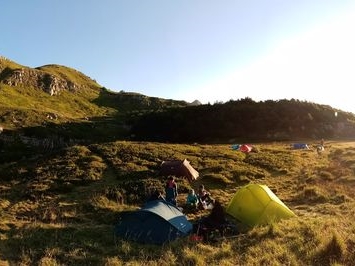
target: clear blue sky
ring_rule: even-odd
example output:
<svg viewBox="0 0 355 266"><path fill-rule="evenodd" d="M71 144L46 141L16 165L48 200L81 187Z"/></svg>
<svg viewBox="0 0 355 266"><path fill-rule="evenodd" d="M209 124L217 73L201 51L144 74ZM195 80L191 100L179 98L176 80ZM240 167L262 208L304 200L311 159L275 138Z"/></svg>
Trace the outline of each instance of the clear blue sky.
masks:
<svg viewBox="0 0 355 266"><path fill-rule="evenodd" d="M355 113L355 104L351 96L355 86L355 1L351 0L124 0L0 0L0 54L22 65L36 67L48 64L59 64L74 68L93 78L101 85L113 91L133 91L149 96L188 101L199 100L203 103L223 102L248 97L257 100L299 99L332 106L339 109Z"/></svg>

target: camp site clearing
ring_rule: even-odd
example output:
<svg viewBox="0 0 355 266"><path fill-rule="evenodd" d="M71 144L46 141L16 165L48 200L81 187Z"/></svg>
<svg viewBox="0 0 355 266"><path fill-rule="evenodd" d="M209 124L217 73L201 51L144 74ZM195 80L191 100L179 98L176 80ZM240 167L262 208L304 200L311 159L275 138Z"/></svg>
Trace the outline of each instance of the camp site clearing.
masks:
<svg viewBox="0 0 355 266"><path fill-rule="evenodd" d="M121 141L71 147L45 158L30 158L11 164L1 165L0 194L0 264L9 265L352 265L355 260L355 173L355 142L325 140L323 152L318 153L316 148L320 140L304 141L310 149L294 149L290 144L299 142L248 143L254 148L249 152L232 149L230 144L179 144ZM229 237L221 237L213 241L205 241L188 233L194 224L212 213L209 209L185 213L184 205L189 187L196 190L200 184L204 185L214 199L220 202L230 222L242 227L239 233ZM184 176L176 178L179 192L178 199L178 211L162 204L146 205L148 194L154 187L163 188L167 177L159 174L163 160L186 160L199 174L196 179L190 180ZM162 232L172 232L173 237L166 241L156 234L155 243L137 242L134 235L129 239L115 233L119 218L127 215L131 220L147 219L146 228L151 228L148 224L161 224ZM240 203L238 192L249 186L258 186L241 194L246 206ZM274 209L280 217L264 215L267 208ZM254 207L260 215L249 214L248 204Z"/></svg>

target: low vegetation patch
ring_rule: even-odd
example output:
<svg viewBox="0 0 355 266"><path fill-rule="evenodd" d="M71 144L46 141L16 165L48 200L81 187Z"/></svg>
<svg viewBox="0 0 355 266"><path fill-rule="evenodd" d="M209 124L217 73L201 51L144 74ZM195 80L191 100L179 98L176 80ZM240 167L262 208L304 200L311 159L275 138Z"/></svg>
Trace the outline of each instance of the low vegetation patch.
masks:
<svg viewBox="0 0 355 266"><path fill-rule="evenodd" d="M320 156L315 150L306 152L291 150L284 143L258 143L258 152L247 154L230 149L230 145L176 144L145 142L117 141L67 147L49 154L0 164L0 263L12 265L351 265L355 257L354 215L355 199L352 143L334 142ZM240 186L250 183L265 184L297 215L293 218L254 228L239 227L241 233L212 242L196 241L188 237L160 246L138 244L114 237L114 226L120 212L138 209L155 189L164 192L164 185L168 177L159 175L161 161L171 159L187 159L200 174L199 178L191 183L184 177L176 177L179 192L178 205L183 208L189 188L197 190L200 184L204 184L214 198L221 202L224 209ZM192 224L210 213L210 209L186 214ZM238 226L242 226L237 220L231 220Z"/></svg>

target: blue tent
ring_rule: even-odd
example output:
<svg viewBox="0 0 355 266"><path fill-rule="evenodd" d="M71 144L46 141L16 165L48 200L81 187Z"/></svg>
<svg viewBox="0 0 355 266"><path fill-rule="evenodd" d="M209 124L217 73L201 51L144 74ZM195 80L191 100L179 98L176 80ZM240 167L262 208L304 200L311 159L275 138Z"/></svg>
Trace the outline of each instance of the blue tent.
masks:
<svg viewBox="0 0 355 266"><path fill-rule="evenodd" d="M241 145L239 144L234 144L231 146L232 150L239 150L239 149Z"/></svg>
<svg viewBox="0 0 355 266"><path fill-rule="evenodd" d="M125 239L148 244L163 244L174 240L179 237L187 236L192 230L192 224L187 219L185 215L175 206L163 200L148 201L140 210L121 213L119 220L115 227L115 231L116 235Z"/></svg>

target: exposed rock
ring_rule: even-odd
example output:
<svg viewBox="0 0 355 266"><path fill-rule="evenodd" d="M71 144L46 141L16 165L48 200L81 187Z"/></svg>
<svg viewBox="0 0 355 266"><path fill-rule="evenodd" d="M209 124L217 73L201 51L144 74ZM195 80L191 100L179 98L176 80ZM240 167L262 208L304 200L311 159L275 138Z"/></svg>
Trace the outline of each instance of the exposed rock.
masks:
<svg viewBox="0 0 355 266"><path fill-rule="evenodd" d="M54 75L41 70L22 66L15 63L0 55L0 82L10 86L36 87L43 90L51 95L58 95L61 91L66 90L74 92L81 88L80 86L69 80L63 78L59 76Z"/></svg>
<svg viewBox="0 0 355 266"><path fill-rule="evenodd" d="M40 70L28 68L23 68L12 70L6 67L1 74L2 78L1 82L8 85L13 86L23 86L34 87L39 88L51 95L55 95L59 94L62 90L75 91L77 90L79 86L68 80L63 79L57 76L44 72Z"/></svg>

